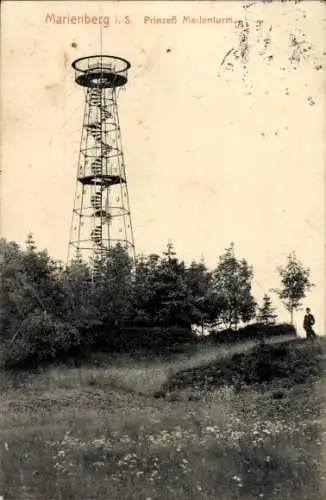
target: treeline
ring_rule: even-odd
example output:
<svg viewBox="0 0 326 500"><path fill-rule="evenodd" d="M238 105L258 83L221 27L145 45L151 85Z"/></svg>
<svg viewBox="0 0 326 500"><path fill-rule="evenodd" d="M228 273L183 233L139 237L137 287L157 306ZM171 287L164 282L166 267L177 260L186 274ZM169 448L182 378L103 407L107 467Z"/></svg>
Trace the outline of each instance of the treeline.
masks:
<svg viewBox="0 0 326 500"><path fill-rule="evenodd" d="M42 359L54 358L77 346L101 346L112 331L117 332L115 337L128 344L128 338L120 333L133 329L161 332L174 330L179 332L188 331L188 339L192 324L202 329L206 326L220 330L236 331L239 327L255 321L268 325L274 325L277 319L270 296L266 295L260 307L252 294L253 269L245 259L237 259L233 244L219 258L215 269L209 271L203 262L192 262L189 266L179 259L170 243L162 255L139 256L134 266L125 250L120 246L110 249L96 276L92 276L91 269L86 263L76 260L67 267L62 266L48 255L47 251L37 249L33 237L29 234L24 250L15 243L0 239L1 267L1 348L2 362L6 365L14 365L31 358ZM288 258L287 266L279 270L282 280L282 290L276 291L291 311L298 306L300 300L311 284L309 280L309 271L303 268L293 255ZM291 295L289 283L283 283L287 268L292 267L293 275L293 263L302 279L301 298L296 281L295 293ZM180 339L185 338L182 333Z"/></svg>

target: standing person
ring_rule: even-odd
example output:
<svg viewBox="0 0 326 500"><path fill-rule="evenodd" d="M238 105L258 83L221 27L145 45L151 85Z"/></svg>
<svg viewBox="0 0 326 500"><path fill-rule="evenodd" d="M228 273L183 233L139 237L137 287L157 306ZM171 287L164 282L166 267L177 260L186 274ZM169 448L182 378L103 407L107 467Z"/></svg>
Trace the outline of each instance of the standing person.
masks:
<svg viewBox="0 0 326 500"><path fill-rule="evenodd" d="M306 308L306 313L304 317L304 319L303 326L306 333L306 338L309 339L316 339L317 337L316 333L315 332L312 327L315 323L315 319L312 313L311 312L310 308Z"/></svg>

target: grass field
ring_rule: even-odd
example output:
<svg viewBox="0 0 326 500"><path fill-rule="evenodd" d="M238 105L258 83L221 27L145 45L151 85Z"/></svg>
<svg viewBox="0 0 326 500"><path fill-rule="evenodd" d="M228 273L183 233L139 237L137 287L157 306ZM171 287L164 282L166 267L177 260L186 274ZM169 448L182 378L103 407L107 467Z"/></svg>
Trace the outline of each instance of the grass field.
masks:
<svg viewBox="0 0 326 500"><path fill-rule="evenodd" d="M34 373L1 374L1 462L0 494L7 500L181 500L286 499L320 500L326 497L326 458L324 450L326 431L326 379L323 375L281 391L277 384L262 389L247 386L239 391L228 385L209 391L190 386L167 398L152 397L170 377L187 368L195 368L222 357L252 348L253 342L241 346L200 348L191 355L180 355L171 360L130 359L124 356L100 360L79 368L58 366Z"/></svg>

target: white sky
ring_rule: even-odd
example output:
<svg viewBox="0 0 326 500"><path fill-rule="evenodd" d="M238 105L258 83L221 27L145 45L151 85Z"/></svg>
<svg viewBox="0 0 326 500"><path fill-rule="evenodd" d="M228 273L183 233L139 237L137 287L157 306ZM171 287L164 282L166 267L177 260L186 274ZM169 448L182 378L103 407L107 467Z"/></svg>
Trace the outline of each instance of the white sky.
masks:
<svg viewBox="0 0 326 500"><path fill-rule="evenodd" d="M285 262L286 255L294 249L303 263L311 268L315 288L306 301L316 314L318 332L322 333L325 323L325 142L325 69L316 70L316 65L325 63L325 12L321 1L257 3L245 10L241 1L211 2L101 2L13 2L2 4L2 168L4 172L2 183L1 234L22 244L28 232L32 231L39 246L48 249L53 257L66 260L83 110L83 90L75 85L71 63L76 58L99 53L101 36L98 25L57 25L45 23L46 14L65 15L110 15L111 26L102 30L103 53L125 57L132 63L127 91L119 94L119 107L137 253L161 252L170 238L179 256L187 261L204 256L208 266L214 266L218 257L230 243L234 242L237 255L248 259L255 269L254 293L258 299L279 283L275 267ZM247 18L250 26L247 77L241 64L230 57L234 71L221 68L220 64L227 52L238 45L238 32L233 24L182 24L182 17L187 15ZM295 69L289 61L292 49L288 46L291 32L309 48ZM166 16L178 15L178 23L173 25L144 25L143 16ZM126 16L133 20L130 25L114 24L115 16ZM264 38L269 33L271 44L264 50ZM288 315L280 306L280 319L287 320ZM255 31L257 19L263 21L260 31ZM271 54L274 60L268 64L266 57ZM302 312L296 318L300 326Z"/></svg>

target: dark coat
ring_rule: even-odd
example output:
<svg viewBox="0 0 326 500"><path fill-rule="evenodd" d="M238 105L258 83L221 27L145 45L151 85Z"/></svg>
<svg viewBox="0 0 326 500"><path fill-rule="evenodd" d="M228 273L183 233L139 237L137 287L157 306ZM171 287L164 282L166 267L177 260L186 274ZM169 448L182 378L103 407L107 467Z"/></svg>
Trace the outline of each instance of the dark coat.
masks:
<svg viewBox="0 0 326 500"><path fill-rule="evenodd" d="M304 329L311 329L315 322L315 320L314 316L310 313L309 313L304 316L304 324L303 322Z"/></svg>

